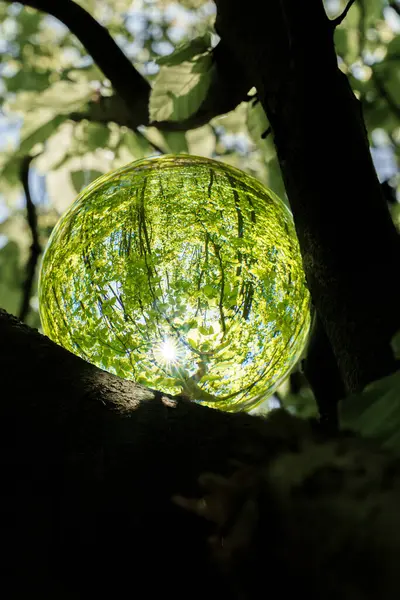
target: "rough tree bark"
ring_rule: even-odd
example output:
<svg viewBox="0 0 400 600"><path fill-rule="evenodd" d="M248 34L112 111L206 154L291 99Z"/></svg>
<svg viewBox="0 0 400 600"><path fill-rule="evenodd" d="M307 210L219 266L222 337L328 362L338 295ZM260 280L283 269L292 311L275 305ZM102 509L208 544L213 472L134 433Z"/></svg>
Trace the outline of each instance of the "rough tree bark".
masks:
<svg viewBox="0 0 400 600"><path fill-rule="evenodd" d="M319 600L323 589L326 600L373 600L377 597L390 600L400 585L398 558L400 550L400 473L398 461L373 446L350 436L329 437L316 426L278 411L266 420L243 414L228 414L162 395L104 372L62 349L0 310L0 355L3 393L0 408L0 456L2 491L0 497L1 540L4 550L0 570L3 596L11 599L30 598L78 600L172 595L179 600L212 598L256 600L264 588L286 598L305 593L312 600ZM198 474L211 472L219 475L202 479L207 487L205 500L186 500L200 495Z"/></svg>
<svg viewBox="0 0 400 600"><path fill-rule="evenodd" d="M306 3L287 0L266 3L256 0L247 3L245 12L241 0L215 0L218 8L217 28L224 41L251 76L271 125L278 156L299 239L308 283L316 308L333 350L347 391L354 391L397 369L390 345L391 339L400 328L400 291L393 276L393 266L400 258L399 239L383 197L371 157L360 105L351 90L347 79L338 67L333 41L334 25L327 17L321 0L311 0ZM317 77L309 56L315 56L316 49L319 63Z"/></svg>
<svg viewBox="0 0 400 600"><path fill-rule="evenodd" d="M1 418L1 529L5 558L2 563L2 585L7 598L121 598L129 594L153 598L167 592L179 598L230 597L257 598L267 565L266 588L285 597L303 592L317 600L323 585L325 598L391 598L399 584L396 563L400 546L398 535L398 466L379 452L350 439L332 441L305 423L283 418L263 420L245 415L231 415L170 398L108 375L67 352L0 312ZM319 0L301 3L296 0L249 1L244 12L241 0L218 0L218 32L255 85L270 121L297 228L311 293L349 391L395 369L389 343L399 324L399 298L391 274L391 261L398 261L398 240L380 194L358 106L337 66L330 27ZM257 466L257 474L243 479L244 501L240 485L214 484L212 495L223 517L200 511L201 503L193 511L209 517L221 528L218 547L225 540L222 571L208 550L207 537L216 528L170 501L173 494L189 497L198 494L197 476L206 470L229 475L235 468L230 459ZM311 43L317 45L323 67L316 82L306 62ZM247 555L236 563L238 548ZM232 576L238 587L227 587Z"/></svg>
<svg viewBox="0 0 400 600"><path fill-rule="evenodd" d="M123 598L127 593L152 598L167 589L179 598L187 597L204 598L212 585L219 589L218 576L207 561L205 525L172 504L172 494L195 494L197 476L204 471L227 472L229 458L241 460L268 454L268 440L263 433L263 423L246 415L230 415L182 401L178 403L162 395L105 373L59 347L0 310L0 357L2 390L0 452L2 487L0 499L1 533L4 551L1 569L4 598Z"/></svg>

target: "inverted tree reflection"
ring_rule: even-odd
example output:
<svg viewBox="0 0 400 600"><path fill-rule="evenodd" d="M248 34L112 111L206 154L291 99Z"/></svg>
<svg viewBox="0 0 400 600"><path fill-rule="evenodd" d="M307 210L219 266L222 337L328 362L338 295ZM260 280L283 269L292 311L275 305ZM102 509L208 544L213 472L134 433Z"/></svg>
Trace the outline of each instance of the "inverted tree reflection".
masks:
<svg viewBox="0 0 400 600"><path fill-rule="evenodd" d="M266 398L288 373L302 351L309 329L309 295L305 285L298 245L290 213L282 202L254 179L235 169L208 159L179 156L140 161L99 179L85 190L55 228L43 261L40 284L40 309L44 331L51 338L87 360L118 375L173 394L183 393L195 400L205 402L226 410L242 410Z"/></svg>

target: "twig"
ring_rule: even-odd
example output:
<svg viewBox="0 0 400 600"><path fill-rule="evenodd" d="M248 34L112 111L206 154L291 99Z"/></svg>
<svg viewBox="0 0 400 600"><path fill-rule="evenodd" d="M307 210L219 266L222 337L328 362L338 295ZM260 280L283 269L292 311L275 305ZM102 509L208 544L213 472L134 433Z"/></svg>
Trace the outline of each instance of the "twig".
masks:
<svg viewBox="0 0 400 600"><path fill-rule="evenodd" d="M331 21L333 29L334 28L338 27L337 26L341 24L346 17L352 5L354 4L355 0L349 0L345 8L341 14L337 17Z"/></svg>
<svg viewBox="0 0 400 600"><path fill-rule="evenodd" d="M32 242L30 248L30 255L26 267L26 277L23 286L23 294L20 308L18 316L21 321L25 321L30 309L30 301L35 273L38 260L42 250L39 239L38 233L36 208L31 196L29 185L29 177L30 165L32 161L36 156L27 156L22 159L20 171L20 175L25 195L27 215L27 222L31 231Z"/></svg>
<svg viewBox="0 0 400 600"><path fill-rule="evenodd" d="M266 130L261 134L261 138L264 139L265 139L270 135L272 131L271 127L268 127L267 130Z"/></svg>

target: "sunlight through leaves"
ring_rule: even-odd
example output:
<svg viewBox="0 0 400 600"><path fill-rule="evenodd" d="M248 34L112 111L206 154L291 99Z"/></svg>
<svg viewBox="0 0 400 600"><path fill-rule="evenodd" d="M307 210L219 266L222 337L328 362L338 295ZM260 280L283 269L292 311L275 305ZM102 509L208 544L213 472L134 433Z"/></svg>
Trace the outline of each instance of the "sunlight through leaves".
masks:
<svg viewBox="0 0 400 600"><path fill-rule="evenodd" d="M121 377L133 380L169 394L182 394L195 401L227 411L248 410L267 398L287 375L299 358L306 342L310 324L310 300L291 214L283 202L253 177L215 160L185 155L167 155L133 163L97 179L81 193L53 230L42 263L39 286L40 312L44 332L54 341L90 362Z"/></svg>

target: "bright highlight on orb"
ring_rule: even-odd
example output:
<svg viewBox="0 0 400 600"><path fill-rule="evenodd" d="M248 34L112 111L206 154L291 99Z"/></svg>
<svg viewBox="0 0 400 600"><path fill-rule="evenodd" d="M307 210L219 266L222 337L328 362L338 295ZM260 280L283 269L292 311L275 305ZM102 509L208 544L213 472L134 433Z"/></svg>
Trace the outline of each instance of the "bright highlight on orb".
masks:
<svg viewBox="0 0 400 600"><path fill-rule="evenodd" d="M183 394L194 401L228 411L248 410L270 396L299 359L307 339L310 322L310 298L306 285L298 243L291 215L285 204L258 181L239 170L214 160L184 155L177 155L139 161L99 178L83 191L54 228L43 258L39 284L39 307L44 333L57 343L103 369L168 394Z"/></svg>

